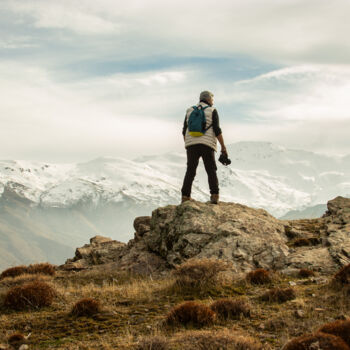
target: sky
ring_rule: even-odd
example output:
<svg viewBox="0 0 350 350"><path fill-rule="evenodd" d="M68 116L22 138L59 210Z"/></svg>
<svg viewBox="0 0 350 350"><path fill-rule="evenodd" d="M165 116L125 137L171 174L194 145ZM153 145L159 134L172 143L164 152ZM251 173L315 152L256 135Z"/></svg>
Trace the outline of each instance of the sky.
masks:
<svg viewBox="0 0 350 350"><path fill-rule="evenodd" d="M89 160L100 156L127 157L184 150L181 131L186 108L198 102L199 93L204 90L212 90L226 144L242 141L269 141L286 147L337 155L350 154L350 40L348 34L350 30L350 0L220 0L214 1L127 0L0 0L0 159L21 159L52 162L72 162Z"/></svg>

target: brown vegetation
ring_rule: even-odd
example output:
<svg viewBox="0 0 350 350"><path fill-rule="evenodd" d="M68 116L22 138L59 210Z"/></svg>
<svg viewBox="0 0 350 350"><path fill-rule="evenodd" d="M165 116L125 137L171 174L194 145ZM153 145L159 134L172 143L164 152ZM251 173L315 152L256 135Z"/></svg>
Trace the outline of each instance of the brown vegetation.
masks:
<svg viewBox="0 0 350 350"><path fill-rule="evenodd" d="M8 277L16 277L25 274L40 274L49 275L53 276L55 274L56 270L54 265L47 263L41 263L37 264L32 264L28 266L23 265L10 268L7 269L2 272L0 276L0 280L5 278Z"/></svg>
<svg viewBox="0 0 350 350"><path fill-rule="evenodd" d="M270 273L270 272L264 269L260 268L250 272L246 275L246 280L252 284L266 284L271 282L272 280Z"/></svg>
<svg viewBox="0 0 350 350"><path fill-rule="evenodd" d="M201 327L209 325L214 323L216 317L215 312L205 305L197 302L192 301L188 301L181 304L175 307L171 310L167 316L166 320L166 324L170 326L186 326Z"/></svg>
<svg viewBox="0 0 350 350"><path fill-rule="evenodd" d="M96 300L92 298L84 298L77 302L73 307L71 311L71 315L78 316L76 317L86 316L88 317L93 316L97 314L101 311L101 307L99 302Z"/></svg>
<svg viewBox="0 0 350 350"><path fill-rule="evenodd" d="M245 299L241 298L235 299L230 299L227 298L218 300L211 304L210 308L216 313L218 317L225 319L232 319L239 318L243 316L248 318L250 315L250 306Z"/></svg>
<svg viewBox="0 0 350 350"><path fill-rule="evenodd" d="M334 279L337 282L341 283L342 285L346 285L350 284L350 263L342 268L335 274Z"/></svg>
<svg viewBox="0 0 350 350"><path fill-rule="evenodd" d="M233 334L227 330L222 331L192 331L187 333L181 337L176 340L179 345L181 345L181 349L192 350L223 350L221 349L230 350L258 350L262 349L261 344L253 338L240 335Z"/></svg>
<svg viewBox="0 0 350 350"><path fill-rule="evenodd" d="M50 306L56 293L54 289L51 286L44 282L38 280L21 285L11 288L6 294L4 298L4 306L8 308L16 310L20 310L34 308L39 308L47 306Z"/></svg>
<svg viewBox="0 0 350 350"><path fill-rule="evenodd" d="M339 337L343 339L347 344L350 348L350 320L336 320L338 321L331 322L324 325L319 329L319 332L321 332L334 335Z"/></svg>
<svg viewBox="0 0 350 350"><path fill-rule="evenodd" d="M313 350L317 349L328 350L348 350L350 349L344 341L340 338L336 336L328 334L320 333L316 333L314 334L309 334L293 339L284 346L282 350Z"/></svg>
<svg viewBox="0 0 350 350"><path fill-rule="evenodd" d="M141 339L139 342L136 347L136 350L165 350L169 349L169 343L167 339L167 338L159 336L154 336L149 338Z"/></svg>
<svg viewBox="0 0 350 350"><path fill-rule="evenodd" d="M307 269L300 269L298 273L298 276L302 278L306 278L315 276L315 272L311 270Z"/></svg>
<svg viewBox="0 0 350 350"><path fill-rule="evenodd" d="M218 282L220 278L220 273L225 271L230 267L226 262L222 260L212 259L191 259L176 267L176 269L172 272L176 279L176 284L181 287L186 288L211 287L215 286Z"/></svg>
<svg viewBox="0 0 350 350"><path fill-rule="evenodd" d="M296 298L296 294L293 288L275 288L268 291L261 296L262 301L277 302L282 303L288 301L288 300L292 300Z"/></svg>

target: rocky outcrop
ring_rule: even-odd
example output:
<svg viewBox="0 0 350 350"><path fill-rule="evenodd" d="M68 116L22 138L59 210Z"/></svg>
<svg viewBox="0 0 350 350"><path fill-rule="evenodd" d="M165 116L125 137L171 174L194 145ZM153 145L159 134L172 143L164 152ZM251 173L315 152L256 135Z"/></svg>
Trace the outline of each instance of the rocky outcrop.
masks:
<svg viewBox="0 0 350 350"><path fill-rule="evenodd" d="M193 201L189 201L177 206L166 206L154 210L151 217L137 217L134 222L135 234L134 239L125 244L109 239L93 238L89 244L77 249L75 257L62 266L67 269L76 268L84 268L92 265L110 263L117 269L128 270L143 274L163 271L192 258L217 258L232 262L236 272L243 272L260 267L268 269L281 270L288 273L301 268L307 268L322 272L329 273L350 262L350 199L338 197L328 203L328 210L323 218L306 220L278 220L262 209L255 209L236 203L220 203L216 205Z"/></svg>

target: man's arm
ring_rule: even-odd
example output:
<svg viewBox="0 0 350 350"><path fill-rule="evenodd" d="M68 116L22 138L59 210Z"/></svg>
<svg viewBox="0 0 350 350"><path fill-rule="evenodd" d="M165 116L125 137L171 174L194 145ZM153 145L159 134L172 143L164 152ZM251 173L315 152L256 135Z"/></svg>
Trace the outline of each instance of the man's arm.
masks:
<svg viewBox="0 0 350 350"><path fill-rule="evenodd" d="M183 128L182 132L184 140L185 140L185 138L187 127L187 120L186 116L187 116L186 114L184 121Z"/></svg>
<svg viewBox="0 0 350 350"><path fill-rule="evenodd" d="M221 129L219 123L219 118L217 110L215 109L213 112L212 116L212 120L213 128L215 134L221 146L221 152L227 154L227 152L223 137Z"/></svg>

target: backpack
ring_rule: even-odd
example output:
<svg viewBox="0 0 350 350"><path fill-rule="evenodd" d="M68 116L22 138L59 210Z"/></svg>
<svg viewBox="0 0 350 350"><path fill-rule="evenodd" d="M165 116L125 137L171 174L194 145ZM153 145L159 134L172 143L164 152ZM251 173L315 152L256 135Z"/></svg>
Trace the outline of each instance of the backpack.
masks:
<svg viewBox="0 0 350 350"><path fill-rule="evenodd" d="M208 127L206 129L206 119L205 115L204 110L210 106L203 107L200 105L198 106L192 106L193 110L189 116L188 121L188 130L190 135L194 137L196 137L203 136L208 129L212 126L212 124Z"/></svg>

